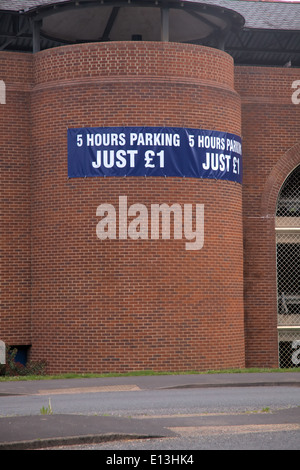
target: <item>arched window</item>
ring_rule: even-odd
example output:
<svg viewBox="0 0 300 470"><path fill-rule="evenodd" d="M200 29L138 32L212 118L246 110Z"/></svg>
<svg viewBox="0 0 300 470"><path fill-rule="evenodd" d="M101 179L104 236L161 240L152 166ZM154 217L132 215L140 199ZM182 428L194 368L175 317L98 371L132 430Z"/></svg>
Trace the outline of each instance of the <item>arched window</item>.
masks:
<svg viewBox="0 0 300 470"><path fill-rule="evenodd" d="M278 313L279 364L281 368L294 367L300 367L300 164L290 174L285 181L280 191L277 203L276 220L277 275Z"/></svg>

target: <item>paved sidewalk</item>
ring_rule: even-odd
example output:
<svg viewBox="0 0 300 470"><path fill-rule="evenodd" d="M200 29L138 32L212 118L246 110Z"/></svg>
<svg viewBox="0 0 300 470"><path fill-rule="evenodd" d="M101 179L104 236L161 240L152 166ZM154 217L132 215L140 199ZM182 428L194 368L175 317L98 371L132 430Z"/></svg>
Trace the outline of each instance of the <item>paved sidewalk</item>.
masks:
<svg viewBox="0 0 300 470"><path fill-rule="evenodd" d="M175 435L166 426L163 420L153 420L131 419L115 417L53 414L54 415L41 415L0 417L0 450L29 449L70 444L100 442L119 439L154 437L165 437ZM7 382L0 382L0 406L1 404L1 397L23 395L46 395L68 393L75 393L109 391L148 390L158 390L174 388L239 387L252 386L291 386L300 387L300 373L269 373L204 374L194 375L172 375L79 379L66 379L31 381ZM299 422L299 417L294 418Z"/></svg>
<svg viewBox="0 0 300 470"><path fill-rule="evenodd" d="M66 391L70 389L100 387L118 387L134 385L143 390L150 390L167 388L210 387L242 386L285 385L300 386L300 372L271 372L269 373L224 373L172 375L139 376L100 378L86 378L45 380L0 382L0 397L4 395L29 395L54 390Z"/></svg>

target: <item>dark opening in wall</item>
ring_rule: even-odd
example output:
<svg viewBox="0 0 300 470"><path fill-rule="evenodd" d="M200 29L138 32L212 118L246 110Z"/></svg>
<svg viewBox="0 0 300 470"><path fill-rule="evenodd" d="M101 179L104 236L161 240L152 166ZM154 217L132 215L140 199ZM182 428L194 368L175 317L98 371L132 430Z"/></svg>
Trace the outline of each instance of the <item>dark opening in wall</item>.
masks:
<svg viewBox="0 0 300 470"><path fill-rule="evenodd" d="M15 358L15 363L19 363L23 365L24 366L26 366L28 357L28 354L30 346L26 345L27 346L21 345L13 345L15 346L10 346L10 350L13 351L15 348L17 351Z"/></svg>

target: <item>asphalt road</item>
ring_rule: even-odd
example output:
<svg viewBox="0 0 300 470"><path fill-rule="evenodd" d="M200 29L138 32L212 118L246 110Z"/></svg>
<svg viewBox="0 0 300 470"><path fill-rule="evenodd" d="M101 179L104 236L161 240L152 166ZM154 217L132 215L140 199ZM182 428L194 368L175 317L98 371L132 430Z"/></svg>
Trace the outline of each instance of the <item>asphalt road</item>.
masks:
<svg viewBox="0 0 300 470"><path fill-rule="evenodd" d="M275 410L285 408L296 407L300 405L299 388L293 387L278 387L256 387L205 389L142 390L132 391L90 392L53 393L49 392L41 395L17 396L1 397L0 404L0 416L16 416L39 415L43 407L48 408L50 399L52 411L56 414L75 414L113 416L129 418L142 417L140 416L152 417L202 414L209 413L236 413L256 412L266 409Z"/></svg>
<svg viewBox="0 0 300 470"><path fill-rule="evenodd" d="M289 387L247 387L245 388L208 389L194 389L163 391L129 392L121 394L114 393L100 397L88 397L84 394L81 398L86 404L85 413L98 413L133 419L148 420L149 424L159 424L174 433L173 437L166 437L159 439L133 440L93 445L77 446L76 450L113 450L117 451L142 450L255 450L259 449L270 450L300 450L300 411L299 388ZM71 407L70 396L59 402L63 409L74 409L76 402ZM62 449L72 449L72 447L62 447Z"/></svg>
<svg viewBox="0 0 300 470"><path fill-rule="evenodd" d="M24 449L40 448L113 451L117 453L122 452L189 450L249 450L255 449L278 450L300 450L300 375L295 373L289 376L284 374L263 376L247 374L240 377L224 373L224 377L192 376L141 378L132 377L111 379L55 381L28 383L0 383L0 449ZM41 410L49 407L51 403L52 414L41 414Z"/></svg>

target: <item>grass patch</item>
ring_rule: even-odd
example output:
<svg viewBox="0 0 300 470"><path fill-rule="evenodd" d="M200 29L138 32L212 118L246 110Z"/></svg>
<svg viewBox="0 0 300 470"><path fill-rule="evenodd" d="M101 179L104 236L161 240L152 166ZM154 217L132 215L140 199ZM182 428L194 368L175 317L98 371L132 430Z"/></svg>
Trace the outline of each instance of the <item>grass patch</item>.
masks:
<svg viewBox="0 0 300 470"><path fill-rule="evenodd" d="M190 375L211 374L215 374L260 373L273 373L300 372L300 368L283 369L255 368L251 368L247 369L234 369L218 370L196 371L180 371L176 372L144 370L140 371L131 371L124 373L81 373L83 374L75 373L69 373L53 375L38 375L16 376L0 376L0 382L11 381L49 380L66 379L91 378L99 378L122 377L147 376L176 375Z"/></svg>

